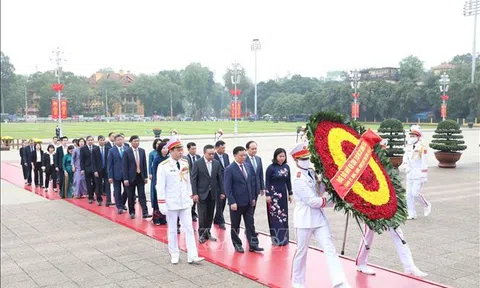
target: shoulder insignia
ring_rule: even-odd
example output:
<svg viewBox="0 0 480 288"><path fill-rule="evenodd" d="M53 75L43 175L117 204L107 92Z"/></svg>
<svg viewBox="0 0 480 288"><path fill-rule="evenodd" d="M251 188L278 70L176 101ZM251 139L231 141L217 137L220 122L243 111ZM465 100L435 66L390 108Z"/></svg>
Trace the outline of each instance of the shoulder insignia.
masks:
<svg viewBox="0 0 480 288"><path fill-rule="evenodd" d="M183 158L179 159L184 162L188 162L187 163L189 162L185 159Z"/></svg>
<svg viewBox="0 0 480 288"><path fill-rule="evenodd" d="M296 177L299 178L301 177L301 173L302 172L298 171Z"/></svg>
<svg viewBox="0 0 480 288"><path fill-rule="evenodd" d="M166 165L169 161L169 159L167 159L162 162L161 163L162 165Z"/></svg>
<svg viewBox="0 0 480 288"><path fill-rule="evenodd" d="M427 149L425 149L423 150L424 154L427 154Z"/></svg>

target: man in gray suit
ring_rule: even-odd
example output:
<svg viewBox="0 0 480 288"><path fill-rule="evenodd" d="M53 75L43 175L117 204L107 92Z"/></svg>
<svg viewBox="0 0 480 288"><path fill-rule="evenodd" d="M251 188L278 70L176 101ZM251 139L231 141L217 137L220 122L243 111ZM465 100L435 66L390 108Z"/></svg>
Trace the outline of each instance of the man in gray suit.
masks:
<svg viewBox="0 0 480 288"><path fill-rule="evenodd" d="M199 225L199 242L204 244L207 240L216 241L217 239L211 235L210 230L213 221L217 194L220 194L220 199L225 199L222 168L220 162L214 159L214 147L211 145L206 145L203 150L204 156L195 162L191 174L191 179L193 200L198 203Z"/></svg>
<svg viewBox="0 0 480 288"><path fill-rule="evenodd" d="M256 155L257 153L257 143L253 141L246 142L247 153L245 162L250 164L253 168L255 173L256 181L255 189L254 194L254 199L258 204L258 196L261 195L263 196L265 194L265 190L264 173L262 161L260 157ZM253 208L253 213L255 211L257 204ZM258 235L257 231L255 234Z"/></svg>

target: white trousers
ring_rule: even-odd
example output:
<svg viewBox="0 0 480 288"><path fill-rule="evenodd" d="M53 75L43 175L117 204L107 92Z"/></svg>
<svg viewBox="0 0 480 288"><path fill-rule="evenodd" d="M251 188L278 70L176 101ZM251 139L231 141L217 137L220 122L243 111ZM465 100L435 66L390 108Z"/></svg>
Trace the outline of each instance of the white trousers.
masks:
<svg viewBox="0 0 480 288"><path fill-rule="evenodd" d="M390 228L387 231L390 235L395 245L400 261L404 267L404 270L409 270L414 268L415 266L411 252L408 244L403 244L402 241L404 238L401 228L397 228L395 233L394 229ZM361 244L357 256L356 261L356 265L367 265L368 261L368 257L369 251L365 247L365 243L362 237ZM364 230L366 240L371 250L375 232L365 225Z"/></svg>
<svg viewBox="0 0 480 288"><path fill-rule="evenodd" d="M180 251L178 245L177 223L177 219L180 219L181 228L185 234L186 239L188 259L191 259L195 257L198 257L198 253L195 241L194 231L193 229L192 222L191 207L186 209L178 210L168 210L166 215L167 219L168 227L168 246L169 252L172 257L179 257Z"/></svg>
<svg viewBox="0 0 480 288"><path fill-rule="evenodd" d="M335 248L328 224L322 227L306 229L300 228L296 228L297 240L297 249L293 260L292 275L292 283L295 284L305 285L307 254L311 237L313 235L317 241L321 244L326 260L329 274L332 282L332 287L346 282L346 279L341 262Z"/></svg>
<svg viewBox="0 0 480 288"><path fill-rule="evenodd" d="M422 187L421 180L422 179L408 179L407 177L407 205L409 217L415 217L417 216L415 206L415 201L417 201L423 205L424 207L428 207L428 202L420 192Z"/></svg>

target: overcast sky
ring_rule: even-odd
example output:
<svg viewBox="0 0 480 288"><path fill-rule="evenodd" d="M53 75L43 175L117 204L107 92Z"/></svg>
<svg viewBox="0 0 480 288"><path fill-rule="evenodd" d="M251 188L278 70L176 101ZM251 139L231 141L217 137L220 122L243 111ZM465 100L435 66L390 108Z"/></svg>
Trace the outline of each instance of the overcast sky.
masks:
<svg viewBox="0 0 480 288"><path fill-rule="evenodd" d="M64 69L88 77L100 68L110 67L116 70L130 70L134 73L153 73L167 69L181 69L191 62L198 62L214 71L218 82L225 71L227 66L236 60L245 67L250 77L254 76L254 55L250 48L252 38L259 38L262 44L262 50L258 52L258 81L285 76L289 73L313 77L324 77L327 71L386 66L397 66L400 59L412 53L424 61L426 67L435 66L457 54L471 53L473 42L473 17L463 17L464 0L349 0L277 1L263 0L168 1L84 0L80 1L50 0L1 0L1 50L9 56L18 73L25 74L52 69L50 61L51 51L59 45L67 61Z"/></svg>

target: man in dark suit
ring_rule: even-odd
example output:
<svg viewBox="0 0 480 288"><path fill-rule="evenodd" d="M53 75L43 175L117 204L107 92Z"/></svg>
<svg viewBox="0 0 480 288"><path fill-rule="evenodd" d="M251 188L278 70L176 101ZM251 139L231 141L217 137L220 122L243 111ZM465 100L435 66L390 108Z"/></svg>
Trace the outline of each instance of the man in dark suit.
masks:
<svg viewBox="0 0 480 288"><path fill-rule="evenodd" d="M61 143L63 144L56 149L55 164L55 170L57 171L57 175L59 179L60 191L61 198L64 198L66 193L65 193L64 189L65 189L64 181L65 179L63 167L63 157L68 154L68 137L64 136L62 137L61 138Z"/></svg>
<svg viewBox="0 0 480 288"><path fill-rule="evenodd" d="M230 210L231 228L231 234L232 242L236 251L240 253L244 252L241 240L239 236L241 218L243 217L246 231L247 239L249 243L249 252L260 252L265 249L258 247L258 239L255 234L253 212L253 208L256 204L254 193L256 185L256 178L252 166L245 162L246 148L239 146L234 148L233 152L235 161L224 169L224 184Z"/></svg>
<svg viewBox="0 0 480 288"><path fill-rule="evenodd" d="M115 146L115 138L116 134L114 132L110 132L108 135L108 141L105 141L105 147L109 149L110 149Z"/></svg>
<svg viewBox="0 0 480 288"><path fill-rule="evenodd" d="M115 146L109 150L107 158L107 164L108 178L109 184L113 184L114 188L114 195L116 206L118 210L118 214L122 214L127 209L125 206L128 197L126 189L122 192L122 187L124 178L123 163L123 159L126 148L123 143L124 139L121 135L115 135Z"/></svg>
<svg viewBox="0 0 480 288"><path fill-rule="evenodd" d="M191 174L192 193L194 202L198 202L199 224L199 242L204 243L208 240L216 241L217 239L212 236L210 232L214 216L216 198L216 194L220 194L220 198L225 199L222 170L220 163L214 159L214 147L211 145L206 145L203 150L204 156L194 164Z"/></svg>
<svg viewBox="0 0 480 288"><path fill-rule="evenodd" d="M225 141L220 140L215 143L215 151L214 158L221 163L222 171L222 176L225 169L230 163L228 154L225 153ZM226 229L225 224L225 219L223 214L226 204L226 199L221 199L219 193L216 196L216 209L214 221L214 224L218 224L220 229L224 230Z"/></svg>
<svg viewBox="0 0 480 288"><path fill-rule="evenodd" d="M27 185L30 186L32 182L32 177L33 171L32 173L33 168L32 164L33 160L33 156L35 152L35 144L33 139L30 139L28 143L28 145L24 151L24 155L26 162L27 160L26 167L26 168L28 172L27 181Z"/></svg>
<svg viewBox="0 0 480 288"><path fill-rule="evenodd" d="M95 188L96 186L94 172L92 156L93 156L93 148L96 146L92 144L94 140L92 136L87 136L86 140L87 144L80 149L80 163L81 171L82 175L85 175L86 184L88 193L89 203L93 203L94 199L94 192L97 197L97 202L100 207L103 201L102 200L101 194L97 193ZM100 161L102 160L98 159Z"/></svg>
<svg viewBox="0 0 480 288"><path fill-rule="evenodd" d="M28 141L23 141L22 146L19 151L21 162L21 163L25 184L28 184L29 173L28 166L28 158L27 151L29 147L28 145Z"/></svg>
<svg viewBox="0 0 480 288"><path fill-rule="evenodd" d="M255 172L256 178L256 188L254 192L255 200L257 201L259 195L264 195L265 191L264 172L261 158L258 156L256 156L257 152L257 145L255 141L250 141L246 143L247 154L246 159L246 163L249 163L253 168ZM255 207L254 210L255 212Z"/></svg>
<svg viewBox="0 0 480 288"><path fill-rule="evenodd" d="M107 161L107 157L109 149L106 145L105 137L101 135L98 138L98 146L94 146L92 150L93 155L92 156L94 175L95 176L96 190L97 195L106 195L106 208L113 204L111 201L111 196L110 185L108 181Z"/></svg>
<svg viewBox="0 0 480 288"><path fill-rule="evenodd" d="M187 143L188 154L183 158L188 161L189 167L190 177L193 170L196 161L200 159L201 158L200 156L196 154L196 144L193 142L192 142ZM191 209L192 215L192 219L195 223L197 220L198 216L196 212L196 203L195 201Z"/></svg>
<svg viewBox="0 0 480 288"><path fill-rule="evenodd" d="M130 148L130 144L124 141L124 146L128 147L129 148ZM124 133L120 133L120 134L125 140L125 134ZM128 141L131 142L131 141L132 140Z"/></svg>
<svg viewBox="0 0 480 288"><path fill-rule="evenodd" d="M127 189L129 214L131 219L135 219L135 189L137 190L139 201L142 209L143 219L153 217L148 214L148 209L146 204L145 185L148 181L148 176L146 155L144 149L139 147L140 141L138 135L134 135L130 137L131 148L126 150L124 154L123 161L124 184Z"/></svg>

